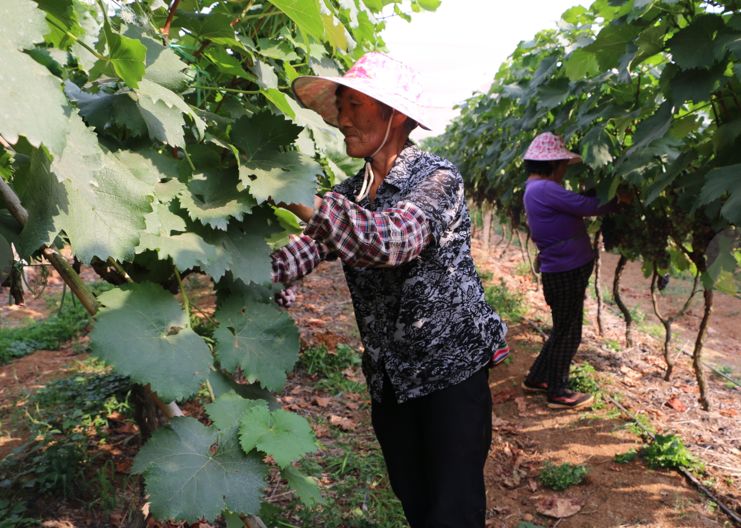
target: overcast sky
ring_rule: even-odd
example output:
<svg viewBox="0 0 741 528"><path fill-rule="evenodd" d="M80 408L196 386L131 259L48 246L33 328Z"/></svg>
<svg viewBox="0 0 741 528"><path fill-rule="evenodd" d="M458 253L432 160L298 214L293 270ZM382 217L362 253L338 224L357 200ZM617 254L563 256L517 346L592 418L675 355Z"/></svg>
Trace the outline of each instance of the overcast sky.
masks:
<svg viewBox="0 0 741 528"><path fill-rule="evenodd" d="M540 29L555 28L562 12L575 5L591 5L591 0L444 0L436 12L414 13L411 24L397 17L389 17L383 36L391 55L419 70L433 108L430 109L432 132L416 131L412 136L419 139L428 135L436 135L444 131L445 126L456 113L451 107L467 98L474 92L487 90L500 65L512 52L520 40L530 40Z"/></svg>

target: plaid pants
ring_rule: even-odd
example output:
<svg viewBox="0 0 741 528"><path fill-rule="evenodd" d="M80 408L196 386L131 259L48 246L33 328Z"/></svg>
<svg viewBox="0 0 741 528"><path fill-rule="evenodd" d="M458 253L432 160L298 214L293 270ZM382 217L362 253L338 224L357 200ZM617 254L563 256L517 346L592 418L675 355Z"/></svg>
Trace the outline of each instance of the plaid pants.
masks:
<svg viewBox="0 0 741 528"><path fill-rule="evenodd" d="M527 378L529 383L537 383L548 382L548 396L556 396L567 387L571 362L579 346L581 339L584 299L586 289L593 267L593 260L581 267L563 272L542 273L544 297L551 310L553 326L551 332L540 353L531 367Z"/></svg>

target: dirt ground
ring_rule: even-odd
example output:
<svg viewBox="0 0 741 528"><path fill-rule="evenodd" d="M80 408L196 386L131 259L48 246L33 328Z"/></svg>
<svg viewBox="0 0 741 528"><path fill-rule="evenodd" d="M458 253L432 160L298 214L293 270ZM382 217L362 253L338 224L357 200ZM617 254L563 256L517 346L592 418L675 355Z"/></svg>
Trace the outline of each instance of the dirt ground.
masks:
<svg viewBox="0 0 741 528"><path fill-rule="evenodd" d="M733 526L706 498L675 472L651 470L638 460L624 465L614 463L613 456L641 446L640 439L625 428L626 420L608 414L610 407L596 412L551 411L545 407L543 396L524 395L518 385L542 343L542 330L549 324L547 308L534 281L515 272L522 260L516 248L500 257L501 247L483 252L476 241L473 253L479 267L492 273L495 281L503 280L509 289L521 293L530 309L523 323L510 325L509 342L513 350L511 361L490 371L490 385L494 401L493 443L486 469L488 497L488 527L512 528L523 521L542 526L627 528L634 527L718 527ZM605 347L606 339L622 343L623 322L614 314L606 314L606 337L596 336L594 300L588 299L583 343L576 360L587 360L599 370L600 383L607 394L617 394L630 412L647 416L659 432L680 433L688 447L707 464L707 480L727 505L741 513L741 428L738 417L741 410L741 391L726 386L721 378L709 377L714 410L705 413L699 406L689 359L681 355L672 381L664 382L658 339L639 333L634 349L618 351ZM324 343L332 350L339 342L361 348L347 289L338 263L325 263L304 281L294 306L289 310L299 326L303 347ZM0 367L0 456L23 438L23 426L6 421L12 407L24 404L24 394L63 374L66 368L81 357L68 348L59 352L41 351ZM372 438L366 400L328 402L314 396L310 381L294 375L280 398L287 408L312 400L317 412L358 423L356 435ZM738 341L737 314L733 297L728 308L716 308L709 347L719 350L718 364L731 365ZM589 470L586 482L562 492L545 491L536 479L544 462L585 464ZM15 325L48 315L50 308L43 297L22 307L0 306L0 325ZM577 510L573 516L558 519L540 514L548 501ZM630 279L624 280L626 302L641 302L639 280L629 268ZM51 281L47 294L59 293L60 285ZM315 431L321 439L323 431L315 426ZM74 527L70 522L58 526Z"/></svg>

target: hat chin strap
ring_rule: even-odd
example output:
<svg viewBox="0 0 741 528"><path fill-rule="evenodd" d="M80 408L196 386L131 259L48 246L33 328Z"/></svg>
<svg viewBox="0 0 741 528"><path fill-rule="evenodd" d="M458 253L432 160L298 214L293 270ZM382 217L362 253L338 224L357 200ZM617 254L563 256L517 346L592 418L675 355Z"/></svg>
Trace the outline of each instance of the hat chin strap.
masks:
<svg viewBox="0 0 741 528"><path fill-rule="evenodd" d="M355 196L357 203L367 197L369 193L374 180L374 175L371 164L372 164L373 158L385 145L388 140L393 117L396 111L392 109L392 113L389 119L384 138L379 147L369 156L364 158L365 160L363 184L362 184L359 194Z"/></svg>

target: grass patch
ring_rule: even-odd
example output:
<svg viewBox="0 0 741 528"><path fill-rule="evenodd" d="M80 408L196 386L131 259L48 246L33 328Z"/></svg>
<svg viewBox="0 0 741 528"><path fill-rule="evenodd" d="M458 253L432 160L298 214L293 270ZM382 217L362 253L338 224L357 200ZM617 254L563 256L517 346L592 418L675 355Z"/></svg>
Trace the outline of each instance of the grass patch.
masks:
<svg viewBox="0 0 741 528"><path fill-rule="evenodd" d="M338 344L335 351L330 351L324 346L312 347L302 351L299 361L299 367L304 369L308 374L319 378L315 387L335 395L347 392L360 392L364 391L364 385L346 377L344 371L349 368L359 366L361 362L360 354L350 346L343 344Z"/></svg>
<svg viewBox="0 0 741 528"><path fill-rule="evenodd" d="M625 425L625 429L639 437L643 437L647 436L646 431L651 433L655 433L655 428L648 417L644 414L635 414L635 420Z"/></svg>
<svg viewBox="0 0 741 528"><path fill-rule="evenodd" d="M530 265L526 262L522 262L515 266L514 271L515 274L521 276L526 276L530 274L531 270Z"/></svg>
<svg viewBox="0 0 741 528"><path fill-rule="evenodd" d="M568 388L574 391L593 394L598 394L600 391L600 387L596 379L596 371L592 365L586 362L572 366L569 376Z"/></svg>
<svg viewBox="0 0 741 528"><path fill-rule="evenodd" d="M13 497L13 503L18 504L38 496L51 495L84 500L92 507L105 509L115 507L115 495L110 481L114 473L109 454L96 450L97 446L106 443L108 416L115 412L125 416L132 415L127 396L131 384L128 378L112 373L98 361L90 359L81 363L77 372L69 376L52 382L32 394L25 408L31 440L17 448L0 463L0 481Z"/></svg>
<svg viewBox="0 0 741 528"><path fill-rule="evenodd" d="M487 302L500 316L504 321L516 323L522 321L526 311L526 308L522 294L511 291L505 286L504 282L501 278L499 284L491 285L485 287L485 298Z"/></svg>
<svg viewBox="0 0 741 528"><path fill-rule="evenodd" d="M0 364L5 364L14 358L27 355L37 350L58 350L67 342L81 334L87 327L91 320L88 314L81 304L75 299L73 295L68 293L58 301L54 299L48 300L51 306L61 305L57 312L44 320L33 322L23 327L5 328L0 328ZM111 288L110 284L101 282L90 284L91 288L96 295Z"/></svg>
<svg viewBox="0 0 741 528"><path fill-rule="evenodd" d="M326 493L326 503L308 508L295 499L287 507L262 509L261 516L270 526L293 528L313 526L328 528L403 528L407 527L401 504L391 490L380 448L375 441L341 432L333 448L324 450L326 454L320 458L303 460L300 464L303 473L322 476L333 483Z"/></svg>
<svg viewBox="0 0 741 528"><path fill-rule="evenodd" d="M678 436L671 434L666 435L656 435L654 440L647 446L641 450L641 455L649 467L656 468L684 468L695 471L702 471L704 468L703 464L693 455L689 451Z"/></svg>
<svg viewBox="0 0 741 528"><path fill-rule="evenodd" d="M639 454L635 449L631 449L625 453L619 454L614 455L614 461L619 464L627 464L631 462L637 458Z"/></svg>
<svg viewBox="0 0 741 528"><path fill-rule="evenodd" d="M539 475L539 480L544 486L557 491L561 491L578 484L582 482L588 471L585 465L577 465L566 463L560 465L556 465L550 462L546 462Z"/></svg>
<svg viewBox="0 0 741 528"><path fill-rule="evenodd" d="M619 341L615 339L606 339L604 342L605 347L614 352L619 352L623 349Z"/></svg>

